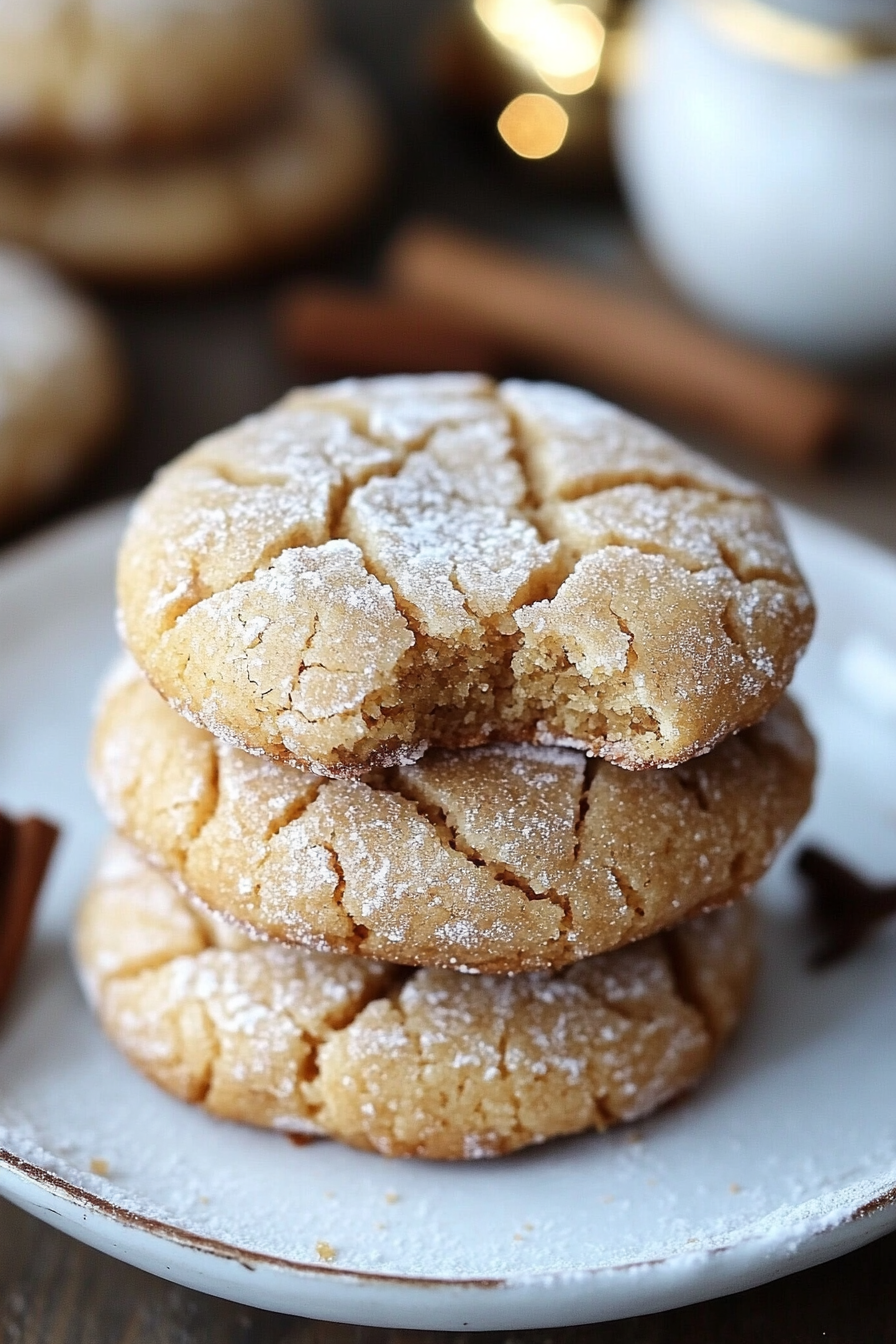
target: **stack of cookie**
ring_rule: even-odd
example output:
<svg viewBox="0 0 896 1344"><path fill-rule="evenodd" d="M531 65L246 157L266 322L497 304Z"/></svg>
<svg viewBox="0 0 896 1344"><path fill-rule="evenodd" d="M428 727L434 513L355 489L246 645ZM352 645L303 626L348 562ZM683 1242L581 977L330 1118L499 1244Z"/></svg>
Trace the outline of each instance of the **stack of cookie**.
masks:
<svg viewBox="0 0 896 1344"><path fill-rule="evenodd" d="M129 655L106 682L95 730L91 775L116 831L79 919L78 956L84 982L107 1031L137 1066L170 1091L217 1114L301 1134L327 1134L386 1154L478 1158L645 1114L698 1080L745 1007L756 959L748 894L808 806L814 767L812 739L784 691L812 629L812 604L766 497L643 422L576 389L445 375L346 382L295 392L271 410L201 443L165 469L137 503L119 558L120 621Z"/></svg>
<svg viewBox="0 0 896 1344"><path fill-rule="evenodd" d="M39 248L68 269L106 282L195 281L282 256L318 242L345 222L370 194L382 165L382 138L378 115L366 93L346 71L324 61L315 50L301 0L3 0L0 17L0 237Z"/></svg>

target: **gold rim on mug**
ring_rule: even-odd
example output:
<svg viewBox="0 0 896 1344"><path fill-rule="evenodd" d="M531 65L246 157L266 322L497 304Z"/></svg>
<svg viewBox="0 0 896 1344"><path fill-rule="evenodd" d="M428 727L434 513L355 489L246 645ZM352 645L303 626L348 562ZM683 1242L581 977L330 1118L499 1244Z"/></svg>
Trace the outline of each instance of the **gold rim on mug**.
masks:
<svg viewBox="0 0 896 1344"><path fill-rule="evenodd" d="M690 0L691 5L714 31L742 49L767 60L807 72L834 76L846 73L859 66L896 60L896 34L887 34L868 29L842 29L798 17L762 0Z"/></svg>

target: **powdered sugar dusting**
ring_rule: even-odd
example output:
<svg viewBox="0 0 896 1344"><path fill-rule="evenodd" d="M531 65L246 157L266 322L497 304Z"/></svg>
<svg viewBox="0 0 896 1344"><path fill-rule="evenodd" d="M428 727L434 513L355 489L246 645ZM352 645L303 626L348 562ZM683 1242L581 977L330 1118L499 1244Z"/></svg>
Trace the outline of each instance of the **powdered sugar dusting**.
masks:
<svg viewBox="0 0 896 1344"><path fill-rule="evenodd" d="M722 744L712 755L669 771L631 774L560 747L494 743L462 752L432 751L415 763L383 769L366 779L331 780L235 749L186 724L130 667L131 680L116 680L96 723L92 771L104 808L119 828L209 905L275 939L402 962L503 971L557 967L650 934L705 904L735 899L760 877L809 802L813 768L808 735L793 707L785 701L771 713L792 725L779 735L761 726Z"/></svg>
<svg viewBox="0 0 896 1344"><path fill-rule="evenodd" d="M267 943L216 945L217 927L201 924L173 887L167 887L167 905L157 896L161 878L144 865L141 884L140 862L121 853L121 841L114 841L78 919L78 957L107 1031L125 1053L160 1085L223 1116L298 1131L311 1126L379 1152L445 1157L504 1152L551 1135L606 1125L647 1111L694 1081L707 1065L713 1047L704 1020L680 997L662 940L586 961L557 976L465 977L449 971L420 970L401 980L395 969L359 959L321 955ZM748 927L728 918L721 937L743 942ZM716 974L725 977L717 939L712 951ZM449 1100L444 1110L433 1106L433 1091Z"/></svg>
<svg viewBox="0 0 896 1344"><path fill-rule="evenodd" d="M516 415L523 428L523 439L530 469L538 485L541 498L572 499L628 482L645 481L661 487L680 485L706 489L733 498L756 498L757 488L689 449L660 429L582 390L552 383L530 383L508 379L499 389L500 400Z"/></svg>
<svg viewBox="0 0 896 1344"><path fill-rule="evenodd" d="M374 480L354 494L346 516L349 534L359 542L377 573L386 578L400 602L424 634L445 639L473 638L478 619L490 620L516 607L542 576L549 576L558 551L557 543L542 544L535 529L523 518L510 516L500 505L472 502L466 489L456 487L454 475L422 455L415 456L394 480Z"/></svg>
<svg viewBox="0 0 896 1344"><path fill-rule="evenodd" d="M494 737L570 739L625 766L668 765L688 758L766 712L789 680L812 623L811 605L768 501L758 492L644 423L576 389L511 382L496 390L479 376L440 376L343 382L293 393L276 408L204 443L173 464L144 498L121 553L120 589L126 639L156 685L191 717L249 749L289 753L299 763L336 776L401 758L425 740L452 747ZM384 635L380 615L327 578L295 607L290 558L306 548L323 553L349 539L371 582L350 589L394 604L395 629ZM332 622L334 603L344 638L327 635L328 652L314 659L311 631ZM382 645L391 656L357 658L351 650Z"/></svg>

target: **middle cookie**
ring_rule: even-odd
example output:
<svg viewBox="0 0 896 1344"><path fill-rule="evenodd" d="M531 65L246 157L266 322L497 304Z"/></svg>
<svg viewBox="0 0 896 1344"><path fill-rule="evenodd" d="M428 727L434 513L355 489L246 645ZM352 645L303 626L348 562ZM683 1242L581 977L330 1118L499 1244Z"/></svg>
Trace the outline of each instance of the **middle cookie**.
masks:
<svg viewBox="0 0 896 1344"><path fill-rule="evenodd" d="M647 936L693 913L740 897L761 877L809 805L814 768L813 740L792 703L783 701L760 724L724 742L706 756L670 770L633 773L566 748L497 744L461 752L433 752L417 763L354 779L328 780L223 744L173 711L128 661L109 679L94 734L91 776L111 822L181 886L209 907L265 938L403 963L490 972L554 969Z"/></svg>

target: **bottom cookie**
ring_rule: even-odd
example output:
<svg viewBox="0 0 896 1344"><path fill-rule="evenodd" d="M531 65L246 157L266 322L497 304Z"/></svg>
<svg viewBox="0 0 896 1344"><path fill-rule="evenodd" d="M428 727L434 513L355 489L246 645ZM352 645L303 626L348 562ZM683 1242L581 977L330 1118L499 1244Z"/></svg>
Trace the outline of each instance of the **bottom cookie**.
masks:
<svg viewBox="0 0 896 1344"><path fill-rule="evenodd" d="M534 972L511 976L474 976L438 969L409 970L357 957L314 953L274 943L254 942L196 911L122 839L108 842L77 921L76 954L83 985L107 1033L135 1066L164 1089L219 1116L293 1133L326 1135L385 1155L443 1159L491 1157L556 1137L640 1118L696 1083L743 1012L754 977L756 950L751 907L741 902L629 947L583 961L558 973Z"/></svg>

